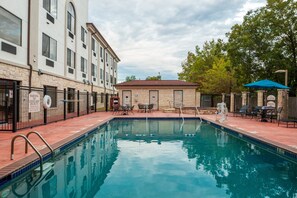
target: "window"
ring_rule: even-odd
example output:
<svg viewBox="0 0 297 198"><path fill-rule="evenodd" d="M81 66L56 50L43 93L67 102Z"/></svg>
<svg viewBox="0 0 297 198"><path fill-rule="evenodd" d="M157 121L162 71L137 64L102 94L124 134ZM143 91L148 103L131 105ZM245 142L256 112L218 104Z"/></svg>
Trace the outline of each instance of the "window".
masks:
<svg viewBox="0 0 297 198"><path fill-rule="evenodd" d="M111 85L113 83L113 79L112 75L110 75L110 79Z"/></svg>
<svg viewBox="0 0 297 198"><path fill-rule="evenodd" d="M67 65L70 67L75 68L75 52L74 52L68 48L67 49Z"/></svg>
<svg viewBox="0 0 297 198"><path fill-rule="evenodd" d="M87 60L82 57L81 58L81 72L86 73L87 73Z"/></svg>
<svg viewBox="0 0 297 198"><path fill-rule="evenodd" d="M93 64L92 63L91 70L91 74L93 77L97 77L97 66Z"/></svg>
<svg viewBox="0 0 297 198"><path fill-rule="evenodd" d="M21 19L12 14L0 6L0 38L1 38L17 45L21 46L22 41L21 36L22 38L22 23Z"/></svg>
<svg viewBox="0 0 297 198"><path fill-rule="evenodd" d="M57 59L57 41L53 39L47 35L43 33L42 40L42 55L46 57L56 61Z"/></svg>
<svg viewBox="0 0 297 198"><path fill-rule="evenodd" d="M114 79L114 84L118 83L117 82L117 79L115 77Z"/></svg>
<svg viewBox="0 0 297 198"><path fill-rule="evenodd" d="M100 57L103 58L103 49L104 48L100 47Z"/></svg>
<svg viewBox="0 0 297 198"><path fill-rule="evenodd" d="M43 8L49 12L53 17L57 18L57 0L43 0Z"/></svg>
<svg viewBox="0 0 297 198"><path fill-rule="evenodd" d="M74 34L75 34L75 11L72 3L70 3L68 4L67 13L67 29Z"/></svg>
<svg viewBox="0 0 297 198"><path fill-rule="evenodd" d="M100 79L103 80L103 69L100 68Z"/></svg>
<svg viewBox="0 0 297 198"><path fill-rule="evenodd" d="M92 38L91 45L92 50L95 52L95 40L96 39Z"/></svg>
<svg viewBox="0 0 297 198"><path fill-rule="evenodd" d="M44 87L46 90L46 94L50 96L52 101L51 106L51 108L56 107L57 107L57 87L49 86L44 86Z"/></svg>
<svg viewBox="0 0 297 198"><path fill-rule="evenodd" d="M81 41L86 44L87 38L87 32L82 26L81 28Z"/></svg>
<svg viewBox="0 0 297 198"><path fill-rule="evenodd" d="M106 74L106 81L109 82L109 75L107 71Z"/></svg>
<svg viewBox="0 0 297 198"><path fill-rule="evenodd" d="M106 52L106 62L108 62L108 54Z"/></svg>

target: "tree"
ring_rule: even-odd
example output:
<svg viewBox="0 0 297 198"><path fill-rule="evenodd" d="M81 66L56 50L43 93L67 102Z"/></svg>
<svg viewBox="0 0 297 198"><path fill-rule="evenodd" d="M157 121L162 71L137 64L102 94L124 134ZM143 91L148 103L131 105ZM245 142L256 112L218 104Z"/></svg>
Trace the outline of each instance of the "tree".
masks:
<svg viewBox="0 0 297 198"><path fill-rule="evenodd" d="M149 76L145 79L148 80L161 80L161 76L160 73L156 76Z"/></svg>
<svg viewBox="0 0 297 198"><path fill-rule="evenodd" d="M135 75L130 75L132 76L127 76L125 81L127 82L130 81L136 80L136 79Z"/></svg>

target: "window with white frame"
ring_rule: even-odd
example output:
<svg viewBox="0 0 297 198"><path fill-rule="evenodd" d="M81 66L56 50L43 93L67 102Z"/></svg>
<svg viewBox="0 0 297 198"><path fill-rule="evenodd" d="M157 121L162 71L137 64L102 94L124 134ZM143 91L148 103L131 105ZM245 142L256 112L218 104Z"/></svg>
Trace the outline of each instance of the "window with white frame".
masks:
<svg viewBox="0 0 297 198"><path fill-rule="evenodd" d="M22 20L8 11L4 9L4 8L0 6L0 38L15 44L21 46L22 40Z"/></svg>
<svg viewBox="0 0 297 198"><path fill-rule="evenodd" d="M57 18L57 0L43 0L43 8L54 17Z"/></svg>
<svg viewBox="0 0 297 198"><path fill-rule="evenodd" d="M97 66L94 64L92 64L91 67L91 74L93 77L97 77Z"/></svg>
<svg viewBox="0 0 297 198"><path fill-rule="evenodd" d="M118 83L117 82L117 79L115 77L114 79L114 84Z"/></svg>
<svg viewBox="0 0 297 198"><path fill-rule="evenodd" d="M110 75L110 79L111 85L113 82L113 77L114 76Z"/></svg>
<svg viewBox="0 0 297 198"><path fill-rule="evenodd" d="M100 45L100 57L103 58L103 49Z"/></svg>
<svg viewBox="0 0 297 198"><path fill-rule="evenodd" d="M91 47L93 52L96 52L96 43L94 38L92 38L91 43Z"/></svg>
<svg viewBox="0 0 297 198"><path fill-rule="evenodd" d="M82 26L81 28L81 40L85 45L87 42L87 32Z"/></svg>
<svg viewBox="0 0 297 198"><path fill-rule="evenodd" d="M42 38L42 55L55 61L57 60L57 41L53 39L47 35L43 33Z"/></svg>
<svg viewBox="0 0 297 198"><path fill-rule="evenodd" d="M100 79L103 80L103 69L100 68Z"/></svg>
<svg viewBox="0 0 297 198"><path fill-rule="evenodd" d="M75 68L75 52L74 52L68 48L67 49L67 65L72 68Z"/></svg>
<svg viewBox="0 0 297 198"><path fill-rule="evenodd" d="M106 74L106 81L109 82L109 75L107 71Z"/></svg>
<svg viewBox="0 0 297 198"><path fill-rule="evenodd" d="M68 3L67 12L67 28L71 33L75 34L75 22L76 24L75 12L74 7L72 3Z"/></svg>
<svg viewBox="0 0 297 198"><path fill-rule="evenodd" d="M86 73L87 73L87 60L85 58L81 57L81 72Z"/></svg>

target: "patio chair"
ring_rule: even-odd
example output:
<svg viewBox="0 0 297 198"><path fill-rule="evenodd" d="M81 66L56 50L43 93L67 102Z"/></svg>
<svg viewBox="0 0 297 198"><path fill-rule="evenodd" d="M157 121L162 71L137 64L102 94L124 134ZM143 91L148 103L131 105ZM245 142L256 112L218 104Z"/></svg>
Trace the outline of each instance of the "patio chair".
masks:
<svg viewBox="0 0 297 198"><path fill-rule="evenodd" d="M268 113L268 116L270 117L271 123L274 118L277 122L280 118L280 115L283 109L283 107L278 107L276 112L274 112Z"/></svg>
<svg viewBox="0 0 297 198"><path fill-rule="evenodd" d="M153 108L154 104L149 104L148 107L148 112L151 112Z"/></svg>
<svg viewBox="0 0 297 198"><path fill-rule="evenodd" d="M245 105L241 107L239 111L235 112L233 112L233 116L237 117L235 116L238 115L239 115L243 117L244 115L245 117L248 111L248 107L250 106L247 105Z"/></svg>
<svg viewBox="0 0 297 198"><path fill-rule="evenodd" d="M133 109L134 109L134 105L132 105L129 109L129 111L133 114L134 114Z"/></svg>
<svg viewBox="0 0 297 198"><path fill-rule="evenodd" d="M261 108L263 107L259 106L255 106L257 107L252 107L252 110L251 111L246 113L247 116L251 116L251 118L252 120L255 116L257 119L260 114Z"/></svg>
<svg viewBox="0 0 297 198"><path fill-rule="evenodd" d="M138 104L138 112L145 111L146 108L145 105L141 104Z"/></svg>
<svg viewBox="0 0 297 198"><path fill-rule="evenodd" d="M117 114L120 110L120 105L118 104L114 104L113 107L113 114Z"/></svg>

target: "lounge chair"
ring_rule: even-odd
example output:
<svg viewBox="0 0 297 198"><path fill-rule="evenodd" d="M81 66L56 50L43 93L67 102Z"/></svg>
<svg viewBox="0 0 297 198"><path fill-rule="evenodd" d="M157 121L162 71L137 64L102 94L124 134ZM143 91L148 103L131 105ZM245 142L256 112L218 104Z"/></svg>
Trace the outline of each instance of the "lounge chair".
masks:
<svg viewBox="0 0 297 198"><path fill-rule="evenodd" d="M138 104L138 112L145 111L146 110L146 106L143 104Z"/></svg>
<svg viewBox="0 0 297 198"><path fill-rule="evenodd" d="M278 119L278 126L281 126L279 125L283 123L286 124L287 129L291 124L294 128L296 127L297 119Z"/></svg>
<svg viewBox="0 0 297 198"><path fill-rule="evenodd" d="M243 117L244 115L245 117L248 111L248 107L250 106L246 105L245 105L241 107L239 111L235 112L233 112L233 114L236 118L236 115L239 115Z"/></svg>

